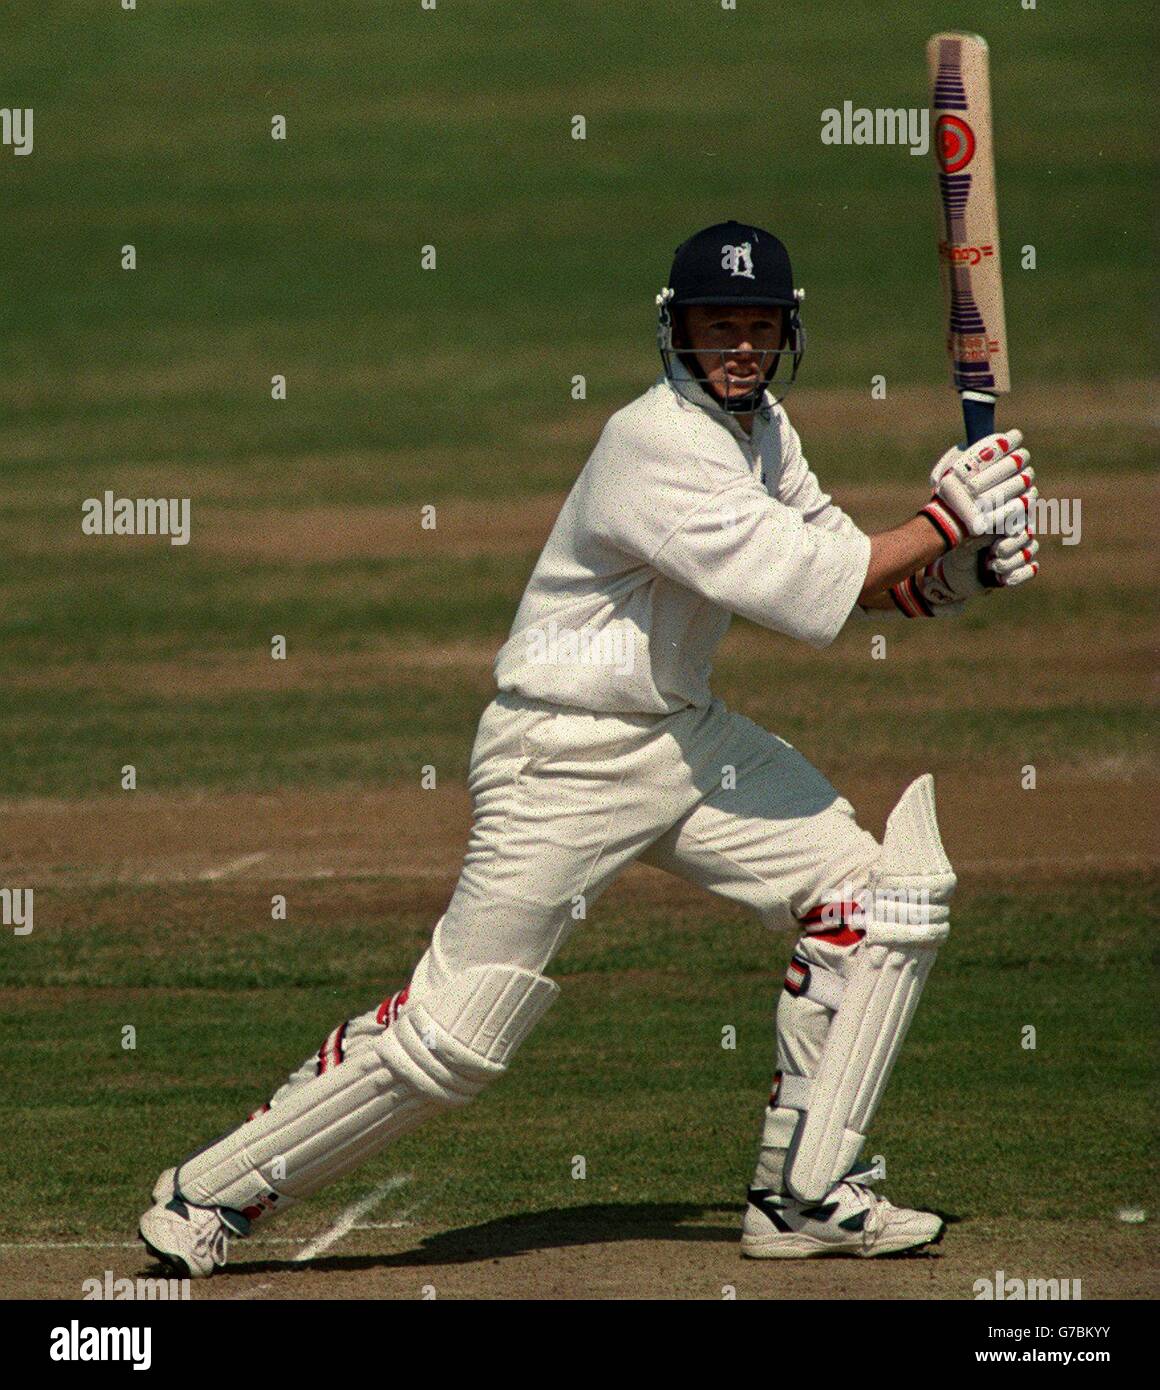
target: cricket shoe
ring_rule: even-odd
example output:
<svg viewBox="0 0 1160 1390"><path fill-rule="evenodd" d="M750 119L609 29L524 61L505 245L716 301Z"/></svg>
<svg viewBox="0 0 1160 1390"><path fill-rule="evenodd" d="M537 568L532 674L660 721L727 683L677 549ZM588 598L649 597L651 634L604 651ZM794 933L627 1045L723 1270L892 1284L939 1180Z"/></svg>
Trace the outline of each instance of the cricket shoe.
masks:
<svg viewBox="0 0 1160 1390"><path fill-rule="evenodd" d="M764 1189L749 1189L740 1252L748 1258L801 1258L844 1255L870 1257L910 1250L940 1242L946 1223L934 1213L899 1208L870 1190L872 1168L851 1170L819 1203L809 1203Z"/></svg>
<svg viewBox="0 0 1160 1390"><path fill-rule="evenodd" d="M229 1238L248 1234L250 1222L241 1213L222 1208L194 1206L177 1195L175 1188L176 1169L163 1170L153 1189L154 1205L141 1217L139 1235L149 1254L184 1278L207 1278L227 1263Z"/></svg>

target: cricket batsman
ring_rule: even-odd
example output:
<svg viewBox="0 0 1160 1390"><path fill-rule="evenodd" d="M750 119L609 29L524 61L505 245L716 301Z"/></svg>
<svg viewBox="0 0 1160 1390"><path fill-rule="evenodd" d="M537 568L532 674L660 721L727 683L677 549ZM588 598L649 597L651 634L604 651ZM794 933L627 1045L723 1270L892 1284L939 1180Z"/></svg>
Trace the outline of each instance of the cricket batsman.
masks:
<svg viewBox="0 0 1160 1390"><path fill-rule="evenodd" d="M940 841L930 775L907 787L888 819L882 844L857 824L851 804L793 746L725 707L710 691L711 662L734 613L820 650L834 640L856 608L935 620L958 614L969 600L1034 578L1038 545L1027 524L1038 491L1017 429L942 454L908 521L868 536L823 493L781 402L805 355L802 303L783 242L758 227L729 221L700 231L679 247L658 303L662 376L609 420L561 510L494 666L498 692L480 720L469 771L474 822L460 879L409 984L366 1013L341 1023L250 1119L161 1174L139 1228L148 1251L184 1276L207 1276L226 1262L228 1242L347 1173L422 1122L467 1103L503 1072L559 991L547 972L577 918L634 859L650 863L747 907L797 939L776 1010L776 1067L742 1229L741 1252L749 1257L873 1256L928 1246L944 1232L937 1214L897 1208L871 1187L878 1174L859 1154L948 923L955 878Z"/></svg>

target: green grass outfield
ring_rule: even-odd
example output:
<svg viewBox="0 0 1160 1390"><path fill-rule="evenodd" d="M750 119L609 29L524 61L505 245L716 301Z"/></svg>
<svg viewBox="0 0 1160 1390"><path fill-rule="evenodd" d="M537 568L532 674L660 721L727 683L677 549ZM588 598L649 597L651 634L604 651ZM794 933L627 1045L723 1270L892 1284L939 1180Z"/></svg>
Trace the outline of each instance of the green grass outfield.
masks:
<svg viewBox="0 0 1160 1390"><path fill-rule="evenodd" d="M342 908L340 890L296 889L296 927L261 925L261 891L225 886L208 890L108 889L94 895L38 894L37 912L63 925L31 953L6 952L2 1033L7 1076L0 1232L10 1239L130 1231L156 1169L238 1122L348 1013L361 1012L405 978L431 926L424 914ZM575 934L552 968L564 994L518 1057L511 1074L470 1107L408 1138L298 1213L316 1223L391 1172L415 1175L399 1208L420 1204L422 1221L443 1228L520 1212L605 1203L737 1206L751 1174L772 1064L772 1017L784 944L736 913L706 904L660 909L612 900ZM1065 891L1041 880L1019 891L967 891L874 1129L871 1149L885 1154L892 1199L926 1203L964 1218L1113 1221L1116 1209L1141 1205L1149 1186L1151 989L1138 964L1138 931L1158 884L1105 877ZM120 1047L125 1024L137 1029L136 1051ZM1092 981L1115 981L1115 1008ZM576 1154L587 1158L587 1178L571 1176ZM1034 1051L1020 1043L1027 1024L1038 1030ZM720 1045L727 1025L736 1028L736 1050Z"/></svg>
<svg viewBox="0 0 1160 1390"><path fill-rule="evenodd" d="M1128 0L1098 6L1055 0L1037 7L921 0L796 5L747 0L732 14L708 0L443 1L436 11L355 0L334 17L315 3L191 3L122 12L101 0L50 0L24 15L0 53L0 82L11 104L35 104L35 154L4 162L4 294L0 303L0 449L17 476L34 469L36 489L115 487L126 474L192 481L227 464L238 483L262 468L291 481L298 460L324 453L336 466L314 477L319 496L349 497L342 459L370 452L390 457L365 493L381 501L406 493L411 454L443 449L443 466L428 478L443 496L522 478L558 487L574 475L577 450L531 461L520 428L568 414L571 374L585 373L592 402L617 404L654 373L653 304L676 243L701 224L733 215L769 224L786 238L807 297L810 384L862 388L879 371L892 383L942 379L931 162L897 147L822 146L820 112L830 105L923 106L926 38L939 27L981 27L991 41L1012 361L1016 385L1140 375L1148 338L1150 123L1147 9ZM909 466L867 456L841 461L868 478ZM272 372L288 375L290 398L280 406L267 399ZM138 246L139 270L118 268L124 243ZM437 245L438 270L420 271L419 248ZM288 141L269 139L272 114L287 116ZM1038 270L1019 269L1022 245L1036 246ZM587 116L587 140L569 138L575 113Z"/></svg>
<svg viewBox="0 0 1160 1390"><path fill-rule="evenodd" d="M280 515L306 505L387 506L469 499L512 512L526 495L568 487L608 414L655 375L652 302L675 242L704 221L734 213L770 223L789 240L806 298L811 343L802 382L816 391L799 418L810 459L831 488L880 479L921 481L955 427L954 399L908 417L890 390L944 380L930 161L897 148L822 146L819 111L837 101L914 106L925 99L924 38L938 26L983 27L992 43L1015 394L1005 416L1019 420L1020 394L1060 403L1032 440L1043 480L1147 468L1148 248L1144 47L1148 22L1140 6L915 4L745 5L731 14L710 3L445 3L435 11L353 3L338 24L312 4L144 6L139 13L76 0L31 9L0 56L8 99L35 103L35 154L4 164L5 293L0 297L0 545L0 661L26 678L0 687L1 794L84 794L105 786L133 743L155 768L151 786L247 786L407 777L420 753L459 765L486 687L477 673L419 676L381 695L301 692L228 700L198 685L198 655L257 652L275 631L314 653L472 638L499 646L535 553L497 555L388 553L312 560L198 550L204 520L260 511L276 533ZM109 488L124 496L189 496L194 540L188 548L78 538L80 502ZM161 701L102 682L102 661L189 660L185 694ZM1140 584L1115 575L1083 599L1083 634L1137 621ZM1139 382L1138 406L1067 408L1073 387ZM865 394L867 415L856 431L826 421L825 388ZM1109 743L1104 717L1066 744ZM1118 710L1130 749L1139 745L1137 713ZM288 375L288 401L269 400L271 373ZM269 140L272 112L289 118L289 141ZM1040 268L1021 271L1015 249L1034 243ZM438 270L419 270L419 246L437 244ZM870 376L887 375L887 401L869 403ZM126 240L138 246L138 271L117 267ZM574 112L588 115L588 140L568 138ZM588 401L570 399L572 373L587 376ZM954 728L929 737L951 754ZM1081 725L1087 689L1071 692Z"/></svg>

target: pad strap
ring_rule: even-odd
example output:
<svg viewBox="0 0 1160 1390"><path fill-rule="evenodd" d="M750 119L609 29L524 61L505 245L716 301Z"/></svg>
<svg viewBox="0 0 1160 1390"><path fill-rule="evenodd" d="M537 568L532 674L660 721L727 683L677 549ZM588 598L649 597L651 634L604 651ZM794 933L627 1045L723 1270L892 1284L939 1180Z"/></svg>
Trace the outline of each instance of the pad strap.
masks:
<svg viewBox="0 0 1160 1390"><path fill-rule="evenodd" d="M812 1081L808 1078L785 1072L780 1075L775 1093L771 1100L771 1104L777 1107L784 1107L803 1112L808 1110L813 1086Z"/></svg>
<svg viewBox="0 0 1160 1390"><path fill-rule="evenodd" d="M790 962L785 979L785 989L792 997L804 997L819 1003L834 1012L838 1009L846 984L836 972L810 962L795 954Z"/></svg>

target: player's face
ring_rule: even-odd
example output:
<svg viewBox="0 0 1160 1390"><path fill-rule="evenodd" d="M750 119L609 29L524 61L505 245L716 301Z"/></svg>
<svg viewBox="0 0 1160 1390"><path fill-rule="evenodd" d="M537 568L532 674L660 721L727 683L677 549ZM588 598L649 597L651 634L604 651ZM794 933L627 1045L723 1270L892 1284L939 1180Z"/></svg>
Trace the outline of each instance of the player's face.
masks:
<svg viewBox="0 0 1160 1390"><path fill-rule="evenodd" d="M701 377L708 380L721 397L746 395L762 379L774 362L772 354L780 347L782 331L782 308L694 305L685 310L685 344L696 356Z"/></svg>

